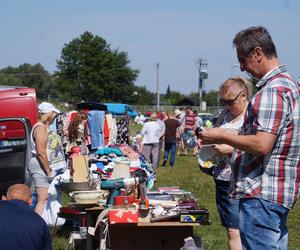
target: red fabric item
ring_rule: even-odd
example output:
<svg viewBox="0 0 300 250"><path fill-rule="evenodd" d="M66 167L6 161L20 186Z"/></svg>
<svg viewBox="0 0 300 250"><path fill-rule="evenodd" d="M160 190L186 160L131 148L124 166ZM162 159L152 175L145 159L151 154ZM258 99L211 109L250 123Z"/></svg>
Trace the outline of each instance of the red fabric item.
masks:
<svg viewBox="0 0 300 250"><path fill-rule="evenodd" d="M104 142L106 146L109 142L109 133L110 135L109 131L108 122L106 118L105 117L104 128Z"/></svg>

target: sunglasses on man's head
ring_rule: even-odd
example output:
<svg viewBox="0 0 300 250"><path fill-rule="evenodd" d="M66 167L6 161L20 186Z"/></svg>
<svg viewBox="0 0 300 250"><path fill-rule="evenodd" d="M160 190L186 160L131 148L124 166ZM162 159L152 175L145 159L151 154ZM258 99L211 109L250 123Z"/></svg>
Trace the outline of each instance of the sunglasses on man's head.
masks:
<svg viewBox="0 0 300 250"><path fill-rule="evenodd" d="M227 99L229 100L221 99L220 100L220 104L223 106L232 106L234 103L235 105L235 103L237 99L243 92L244 91L240 91L237 96L233 99Z"/></svg>

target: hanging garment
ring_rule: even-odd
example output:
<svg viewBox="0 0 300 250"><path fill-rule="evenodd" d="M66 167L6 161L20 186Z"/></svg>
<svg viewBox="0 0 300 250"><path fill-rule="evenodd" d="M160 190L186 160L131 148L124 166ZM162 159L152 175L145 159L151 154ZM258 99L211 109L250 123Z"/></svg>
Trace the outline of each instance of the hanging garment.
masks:
<svg viewBox="0 0 300 250"><path fill-rule="evenodd" d="M116 122L116 118L113 118L111 115L110 125L110 129L109 144L112 145L116 144L117 142L117 138L118 130Z"/></svg>
<svg viewBox="0 0 300 250"><path fill-rule="evenodd" d="M105 145L108 145L109 143L109 136L110 134L108 122L105 116L104 129L104 141Z"/></svg>
<svg viewBox="0 0 300 250"><path fill-rule="evenodd" d="M63 145L65 145L67 143L68 139L67 135L68 123L68 114L66 113L61 113L57 115L56 120L56 129L57 133L61 138Z"/></svg>
<svg viewBox="0 0 300 250"><path fill-rule="evenodd" d="M96 149L100 147L104 147L104 130L105 112L103 111L93 110L88 112L88 124L91 135L91 148L92 150Z"/></svg>
<svg viewBox="0 0 300 250"><path fill-rule="evenodd" d="M117 144L129 144L129 123L128 119L124 118L125 119L120 119L117 123Z"/></svg>

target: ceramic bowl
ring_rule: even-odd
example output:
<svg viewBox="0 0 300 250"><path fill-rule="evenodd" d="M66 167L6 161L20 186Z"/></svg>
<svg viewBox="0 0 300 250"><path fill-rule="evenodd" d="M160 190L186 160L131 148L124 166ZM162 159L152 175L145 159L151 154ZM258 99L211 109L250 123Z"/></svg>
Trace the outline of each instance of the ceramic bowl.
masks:
<svg viewBox="0 0 300 250"><path fill-rule="evenodd" d="M89 191L75 191L69 194L75 201L79 203L84 203L95 202L97 203L101 198L102 200L106 192L102 190L91 190Z"/></svg>

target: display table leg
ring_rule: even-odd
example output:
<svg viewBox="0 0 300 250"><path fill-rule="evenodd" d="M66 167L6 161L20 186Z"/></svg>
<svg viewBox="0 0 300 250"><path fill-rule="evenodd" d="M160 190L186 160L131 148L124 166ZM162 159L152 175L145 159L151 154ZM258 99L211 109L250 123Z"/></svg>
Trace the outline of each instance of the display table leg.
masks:
<svg viewBox="0 0 300 250"><path fill-rule="evenodd" d="M93 236L88 233L87 234L86 245L86 249L89 250L93 250L97 248L95 247L94 246L94 236ZM96 226L92 223L94 223L94 213L92 212L87 212L86 218L86 222L87 230L89 226L93 227Z"/></svg>

